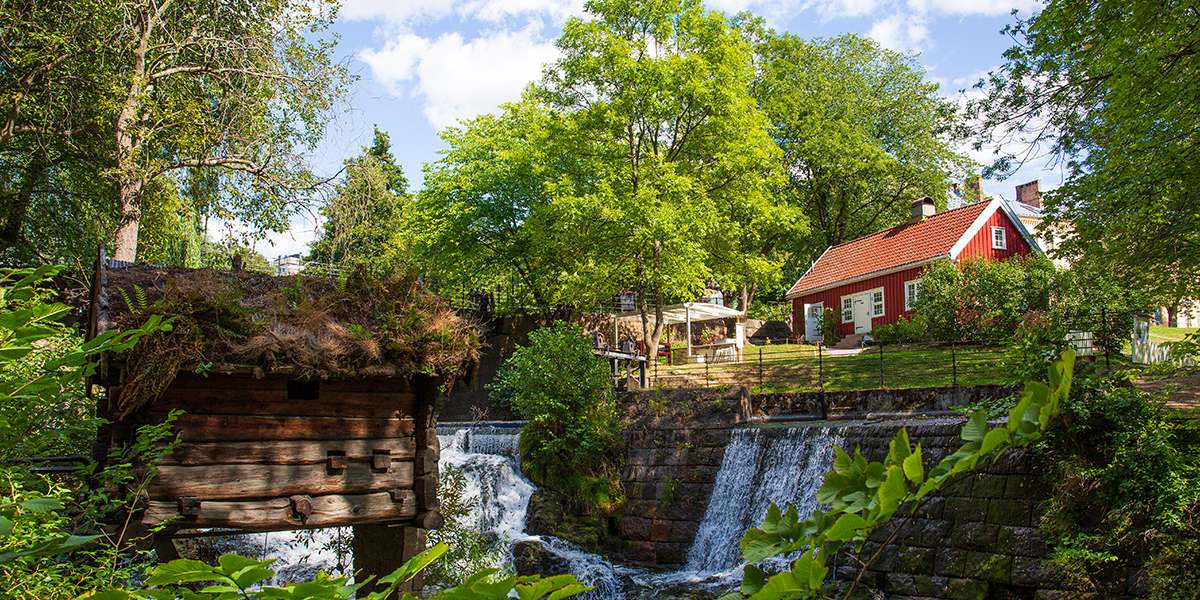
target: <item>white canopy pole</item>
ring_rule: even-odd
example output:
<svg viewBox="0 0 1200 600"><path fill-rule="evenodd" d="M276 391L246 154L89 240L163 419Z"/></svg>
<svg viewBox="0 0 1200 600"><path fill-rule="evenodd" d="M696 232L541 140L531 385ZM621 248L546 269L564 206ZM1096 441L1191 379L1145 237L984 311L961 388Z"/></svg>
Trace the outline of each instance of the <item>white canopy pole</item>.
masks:
<svg viewBox="0 0 1200 600"><path fill-rule="evenodd" d="M687 354L690 360L692 356L692 337L691 322L690 307L686 304L684 305L685 311L686 330L687 340Z"/></svg>

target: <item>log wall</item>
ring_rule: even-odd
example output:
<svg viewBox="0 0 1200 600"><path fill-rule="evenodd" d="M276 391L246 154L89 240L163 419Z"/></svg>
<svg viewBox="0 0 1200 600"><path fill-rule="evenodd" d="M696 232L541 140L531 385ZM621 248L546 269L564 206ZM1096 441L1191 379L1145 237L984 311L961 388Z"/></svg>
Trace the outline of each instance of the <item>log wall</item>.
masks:
<svg viewBox="0 0 1200 600"><path fill-rule="evenodd" d="M175 423L181 442L162 462L148 489L149 501L141 521L150 526L173 518L172 528L225 527L247 530L270 530L380 523L410 523L421 527L438 526L436 492L438 450L436 436L427 433L435 424L436 382L387 378L290 384L286 377L270 376L258 379L249 374L181 374L163 395L115 430L114 443L126 443L138 424L159 422L173 409L186 411Z"/></svg>

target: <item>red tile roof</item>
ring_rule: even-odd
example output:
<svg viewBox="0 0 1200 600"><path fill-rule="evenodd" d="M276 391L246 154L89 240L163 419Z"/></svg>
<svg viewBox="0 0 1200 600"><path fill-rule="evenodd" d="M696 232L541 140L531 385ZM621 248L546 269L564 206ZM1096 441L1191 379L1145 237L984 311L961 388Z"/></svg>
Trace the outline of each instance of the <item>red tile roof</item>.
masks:
<svg viewBox="0 0 1200 600"><path fill-rule="evenodd" d="M830 247L790 289L787 296L794 297L828 288L840 282L907 265L917 264L942 256L948 256L951 249L973 223L988 206L988 201L977 203L936 214L920 222L904 224L838 245Z"/></svg>

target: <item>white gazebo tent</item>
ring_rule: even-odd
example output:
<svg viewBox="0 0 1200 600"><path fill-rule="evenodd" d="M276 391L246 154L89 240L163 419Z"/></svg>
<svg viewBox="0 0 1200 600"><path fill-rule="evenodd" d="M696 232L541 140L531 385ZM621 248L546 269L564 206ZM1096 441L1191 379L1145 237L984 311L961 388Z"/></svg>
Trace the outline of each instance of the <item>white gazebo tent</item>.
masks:
<svg viewBox="0 0 1200 600"><path fill-rule="evenodd" d="M694 356L694 350L698 348L711 347L715 348L728 347L734 348L739 361L745 344L745 325L740 318L742 314L739 310L715 304L699 302L689 302L662 307L663 325L686 324L687 356L690 362ZM692 344L692 323L698 322L729 319L738 318L734 338L727 338L706 346L696 346ZM616 339L618 324L622 321L640 321L642 315L635 311L617 313L614 320L614 339ZM651 327L654 323L655 316L652 312L649 316Z"/></svg>

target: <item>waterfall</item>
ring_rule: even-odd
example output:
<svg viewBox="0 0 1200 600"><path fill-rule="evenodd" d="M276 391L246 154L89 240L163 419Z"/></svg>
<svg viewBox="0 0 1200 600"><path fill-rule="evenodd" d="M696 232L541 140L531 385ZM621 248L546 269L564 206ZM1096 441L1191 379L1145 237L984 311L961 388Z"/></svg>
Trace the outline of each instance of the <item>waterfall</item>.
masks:
<svg viewBox="0 0 1200 600"><path fill-rule="evenodd" d="M743 428L734 430L724 455L706 512L689 552L685 571L700 573L721 573L741 565L739 541L746 531L760 524L772 502L781 506L794 505L803 519L817 508L816 494L833 460L833 446L842 443L840 431L820 426L781 428Z"/></svg>
<svg viewBox="0 0 1200 600"><path fill-rule="evenodd" d="M534 542L561 563L582 582L592 587L591 591L576 597L582 600L622 600L624 596L616 567L599 556L585 551L563 540L549 536L533 536L525 533L526 513L529 501L535 488L519 471L517 450L520 433L488 427L458 429L438 436L442 447L440 465L457 467L462 470L468 482L463 499L475 506L467 521L473 529L494 537L506 546L518 542Z"/></svg>
<svg viewBox="0 0 1200 600"><path fill-rule="evenodd" d="M705 514L689 552L686 567L672 573L654 573L615 564L552 536L532 536L525 531L527 507L535 488L520 472L518 453L519 430L498 427L444 428L438 437L441 445L440 465L461 469L467 482L463 495L473 507L466 519L470 527L500 542L508 552L502 559L512 561L512 544L534 543L565 571L571 572L594 590L577 597L583 600L623 600L627 598L690 597L692 592L702 590L714 596L736 584L741 564L739 542L745 531L760 524L770 503L795 505L802 519L816 508L815 495L833 459L832 446L842 443L842 430L813 425L793 427L740 428L732 431ZM233 536L211 539L209 552L236 552L256 558L276 558L274 584L310 579L319 569L338 574L350 574L350 528L327 529Z"/></svg>

